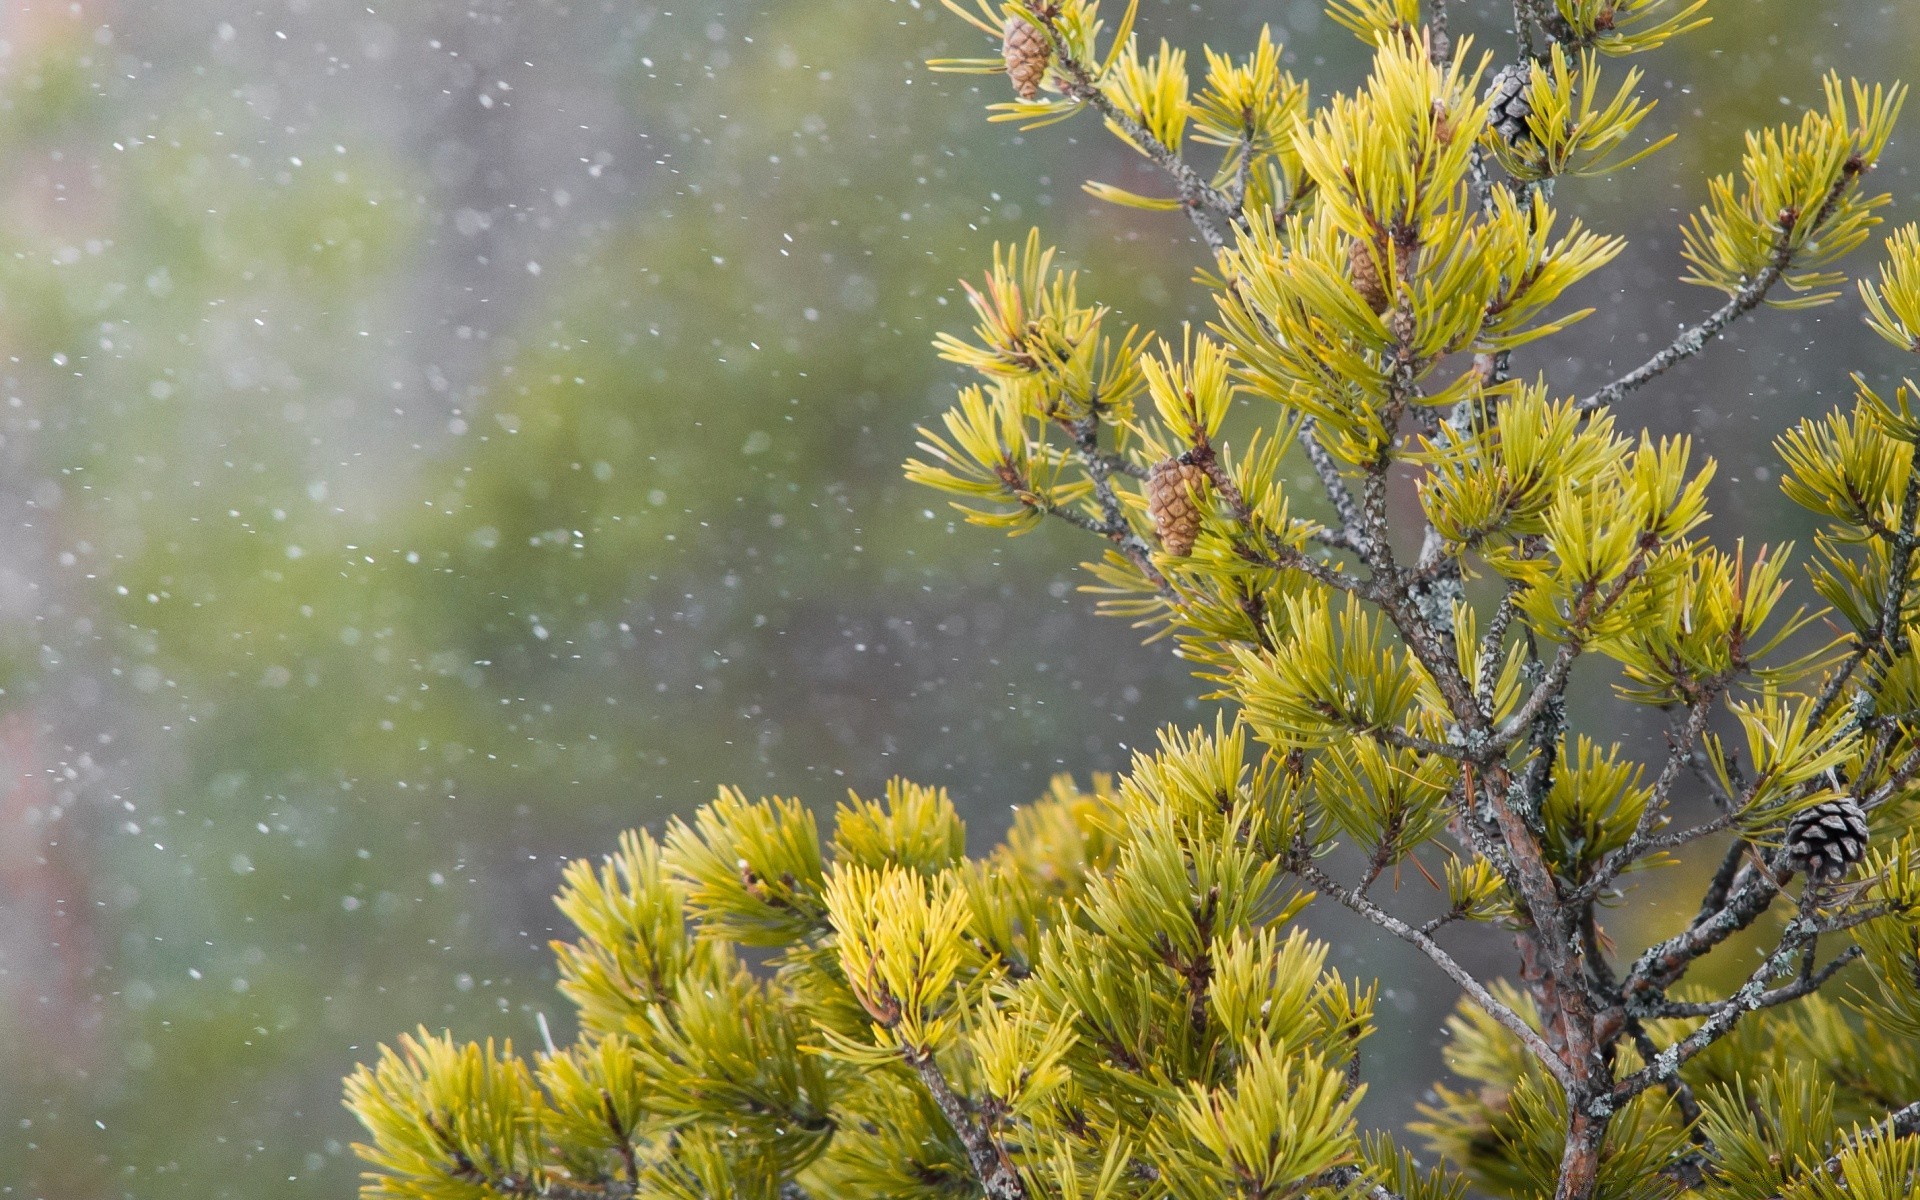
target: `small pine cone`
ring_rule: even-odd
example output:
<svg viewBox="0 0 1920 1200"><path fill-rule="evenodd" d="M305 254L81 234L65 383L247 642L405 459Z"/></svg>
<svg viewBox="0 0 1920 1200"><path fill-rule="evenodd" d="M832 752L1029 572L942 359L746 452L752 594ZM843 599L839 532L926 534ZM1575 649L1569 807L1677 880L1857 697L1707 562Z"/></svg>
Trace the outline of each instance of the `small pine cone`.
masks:
<svg viewBox="0 0 1920 1200"><path fill-rule="evenodd" d="M1852 797L1842 796L1813 806L1796 817L1788 826L1786 848L1789 863L1816 884L1833 884L1844 876L1847 870L1866 855L1869 833L1864 811Z"/></svg>
<svg viewBox="0 0 1920 1200"><path fill-rule="evenodd" d="M1379 269L1365 241L1357 237L1350 237L1347 248L1350 277L1360 296L1373 312L1380 313L1387 307L1388 297Z"/></svg>
<svg viewBox="0 0 1920 1200"><path fill-rule="evenodd" d="M1417 333L1417 329L1412 313L1403 305L1388 313L1385 322L1388 331L1401 345L1404 352L1411 353L1412 344Z"/></svg>
<svg viewBox="0 0 1920 1200"><path fill-rule="evenodd" d="M1185 557L1191 552L1201 524L1198 497L1203 494L1208 475L1201 467L1169 457L1151 468L1147 484L1149 513L1163 548L1170 556Z"/></svg>
<svg viewBox="0 0 1920 1200"><path fill-rule="evenodd" d="M1505 65L1493 78L1487 92L1489 103L1489 124L1508 144L1517 144L1532 137L1527 123L1532 110L1526 95L1530 81L1531 67L1527 61Z"/></svg>
<svg viewBox="0 0 1920 1200"><path fill-rule="evenodd" d="M1020 99L1032 101L1039 96L1041 82L1049 64L1052 51L1051 45L1042 31L1021 16L1008 17L1003 36L1003 52L1007 73Z"/></svg>

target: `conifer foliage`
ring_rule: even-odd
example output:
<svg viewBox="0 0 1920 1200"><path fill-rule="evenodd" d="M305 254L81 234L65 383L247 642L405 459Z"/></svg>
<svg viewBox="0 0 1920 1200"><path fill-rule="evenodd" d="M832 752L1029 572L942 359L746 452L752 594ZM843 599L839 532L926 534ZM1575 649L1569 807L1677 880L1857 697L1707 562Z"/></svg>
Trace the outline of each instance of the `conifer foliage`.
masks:
<svg viewBox="0 0 1920 1200"><path fill-rule="evenodd" d="M1089 110L1167 176L1163 196L1089 184L1094 195L1191 220L1218 317L1170 342L1119 327L1039 238L1001 248L972 298L975 327L940 338L938 352L975 375L906 467L979 524L1018 533L1057 518L1105 541L1091 571L1104 608L1171 639L1224 709L1208 726L1169 729L1117 779L1060 780L979 858L944 792L904 782L840 805L825 836L804 804L728 792L656 838L632 833L603 865L574 864L558 901L580 936L555 947L579 1039L531 1056L426 1031L402 1038L348 1080L348 1104L366 1127L367 1196L400 1198L893 1197L1457 1200L1462 1197L1908 1198L1920 1192L1920 484L1915 386L1874 389L1781 435L1785 494L1825 523L1810 547L1708 544L1701 536L1714 464L1686 440L1634 433L1633 394L1752 311L1832 302L1889 198L1868 186L1904 91L1828 78L1822 107L1748 137L1738 164L1705 184L1676 268L1721 299L1643 365L1585 398L1554 393L1540 345L1580 318L1561 298L1616 257L1621 241L1555 214L1552 184L1620 170L1655 148L1633 138L1653 104L1619 64L1702 24L1704 0L1515 0L1516 59L1481 50L1459 25L1494 15L1438 0L1330 0L1331 15L1375 48L1368 77L1317 105L1265 35L1244 56L1147 46L1093 0L947 4L981 33L983 57L933 65L1002 76L992 118L1042 126ZM1448 1066L1411 1129L1360 1129L1375 985L1341 977L1296 919L1314 897L1344 906L1416 948L1459 993ZM1920 232L1907 225L1858 287L1869 325L1901 354L1920 353ZM1679 860L1701 861L1706 893L1651 946L1616 945L1604 921ZM1605 730L1569 729L1568 688L1584 676L1667 719L1665 751L1640 761ZM1477 923L1514 947L1504 978L1477 978L1447 947ZM1425 877L1446 896L1439 915L1415 925L1387 879ZM1690 967L1715 955L1751 969L1730 993L1688 981ZM1419 529L1389 522L1388 491L1413 478Z"/></svg>

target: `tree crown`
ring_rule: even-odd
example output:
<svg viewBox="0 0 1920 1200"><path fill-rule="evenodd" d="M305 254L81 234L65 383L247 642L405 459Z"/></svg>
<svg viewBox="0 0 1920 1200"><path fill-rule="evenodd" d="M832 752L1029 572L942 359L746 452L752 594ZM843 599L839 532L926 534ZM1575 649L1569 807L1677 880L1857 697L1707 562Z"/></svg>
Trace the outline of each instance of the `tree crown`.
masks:
<svg viewBox="0 0 1920 1200"><path fill-rule="evenodd" d="M1375 48L1369 77L1317 106L1266 33L1243 58L1206 50L1198 88L1185 51L1140 44L1130 3L1109 28L1096 0L944 3L995 42L994 58L936 60L935 69L1005 74L1014 92L991 116L1037 128L1089 110L1167 175L1167 196L1088 184L1094 196L1191 220L1218 317L1172 341L1121 327L1034 232L967 289L975 325L936 340L939 354L975 375L905 468L979 524L1017 534L1055 518L1105 541L1090 571L1102 607L1172 641L1224 710L1210 726L1170 728L1118 778L1060 779L977 858L946 792L903 781L838 807L827 838L801 802L727 792L659 837L630 833L602 866L572 866L558 902L581 936L555 947L580 1036L529 1059L420 1030L348 1080L348 1103L369 1130L367 1195L427 1199L668 1196L1319 1197L1744 1197L1911 1196L1920 1175L1920 1056L1869 1051L1920 1037L1920 599L1913 584L1920 525L1913 384L1801 422L1779 438L1785 494L1825 522L1812 547L1713 545L1700 536L1715 466L1686 440L1632 432L1619 403L1755 309L1830 303L1889 199L1867 186L1905 92L1827 77L1824 107L1757 133L1682 228L1684 278L1725 298L1639 368L1581 398L1519 370L1581 316L1563 298L1617 257L1622 241L1555 214L1555 182L1622 171L1667 143L1633 143L1653 103L1616 64L1703 24L1705 0L1515 0L1520 57L1505 66L1452 30L1447 0L1331 0L1329 12ZM1296 919L1314 898L1338 903L1416 948L1461 991L1443 1082L1401 1134L1359 1128L1376 986L1342 977ZM1695 915L1637 954L1610 941L1606 914L1641 897L1640 873L1704 854L1719 862ZM1920 232L1907 225L1859 289L1871 328L1903 352L1920 352ZM1643 762L1605 733L1570 728L1568 692L1579 672L1668 719L1665 753ZM1479 979L1442 942L1472 924L1504 930L1515 948L1510 979ZM1757 941L1761 962L1730 995L1686 981L1693 963ZM1398 916L1374 891L1389 871L1432 881L1431 917ZM1389 494L1411 476L1418 520L1391 520ZM1309 496L1293 480L1302 459L1321 486ZM1795 599L1800 574L1826 607ZM1423 1169L1402 1142L1438 1153Z"/></svg>

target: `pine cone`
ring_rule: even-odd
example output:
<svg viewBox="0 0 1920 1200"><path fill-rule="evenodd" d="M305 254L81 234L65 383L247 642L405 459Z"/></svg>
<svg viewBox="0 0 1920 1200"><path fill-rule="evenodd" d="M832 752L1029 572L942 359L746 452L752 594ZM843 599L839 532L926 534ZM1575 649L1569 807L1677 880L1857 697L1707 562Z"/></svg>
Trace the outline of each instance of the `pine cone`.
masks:
<svg viewBox="0 0 1920 1200"><path fill-rule="evenodd" d="M1527 95L1531 71L1530 63L1522 61L1504 66L1492 79L1487 94L1490 103L1488 120L1491 127L1511 145L1532 139L1527 120L1532 111Z"/></svg>
<svg viewBox="0 0 1920 1200"><path fill-rule="evenodd" d="M1151 468L1147 484L1149 513L1163 548L1169 555L1184 557L1191 552L1201 524L1198 497L1204 494L1208 476L1201 467L1169 457Z"/></svg>
<svg viewBox="0 0 1920 1200"><path fill-rule="evenodd" d="M1851 866L1865 857L1869 835L1865 812L1852 797L1842 796L1818 804L1801 813L1789 824L1786 843L1787 861L1796 869L1804 872L1813 884L1837 883Z"/></svg>
<svg viewBox="0 0 1920 1200"><path fill-rule="evenodd" d="M1410 355L1412 351L1412 344L1418 332L1412 313L1403 305L1396 308L1387 315L1385 323L1390 334L1400 343L1403 353Z"/></svg>
<svg viewBox="0 0 1920 1200"><path fill-rule="evenodd" d="M1042 31L1021 16L1008 17L1003 37L1003 52L1007 73L1018 96L1024 100L1036 100L1052 53L1051 45Z"/></svg>
<svg viewBox="0 0 1920 1200"><path fill-rule="evenodd" d="M1387 307L1388 297L1379 269L1365 241L1357 237L1350 237L1347 248L1350 277L1360 296L1373 312L1380 313Z"/></svg>

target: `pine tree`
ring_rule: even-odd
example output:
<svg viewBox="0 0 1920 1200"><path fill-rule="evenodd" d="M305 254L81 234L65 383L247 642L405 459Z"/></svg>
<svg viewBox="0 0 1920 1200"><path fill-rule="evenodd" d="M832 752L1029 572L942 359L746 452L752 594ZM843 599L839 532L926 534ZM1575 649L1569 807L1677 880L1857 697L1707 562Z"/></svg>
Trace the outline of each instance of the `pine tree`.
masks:
<svg viewBox="0 0 1920 1200"><path fill-rule="evenodd" d="M555 951L582 1033L529 1059L420 1030L348 1080L373 1198L896 1197L1456 1200L1460 1197L1914 1197L1920 1180L1920 587L1920 420L1911 383L1793 427L1779 438L1786 495L1825 523L1812 546L1715 547L1699 535L1714 467L1684 439L1627 433L1621 402L1752 311L1829 303L1889 199L1866 186L1905 93L1827 78L1824 107L1757 133L1682 230L1686 278L1725 300L1639 367L1587 397L1561 397L1517 366L1579 317L1560 298L1619 254L1621 241L1556 218L1555 181L1618 171L1665 144L1631 145L1652 103L1606 59L1643 54L1703 23L1704 0L1516 0L1521 60L1506 65L1450 30L1447 0L1330 0L1330 13L1375 48L1369 77L1317 107L1266 36L1242 59L1208 51L1197 91L1183 50L1139 46L1131 3L1109 33L1095 1L945 3L989 39L987 56L934 67L1010 75L993 118L1044 126L1087 110L1168 175L1169 196L1088 187L1118 204L1185 213L1204 248L1217 320L1174 343L1120 328L1035 235L995 253L968 334L942 336L938 352L976 374L906 468L980 524L1017 534L1056 517L1107 543L1091 570L1104 609L1170 639L1224 707L1211 726L1171 728L1118 779L1059 780L980 858L944 792L905 782L840 805L825 841L806 805L727 793L656 838L632 833L602 866L573 865L558 903L581 934ZM1314 897L1337 903L1412 945L1461 991L1444 1080L1407 1131L1358 1128L1376 986L1342 977L1296 920ZM1602 916L1643 899L1641 872L1702 855L1719 862L1695 915L1635 954L1611 943ZM1906 226L1859 289L1871 327L1900 351L1920 354L1920 227ZM1578 673L1668 718L1666 751L1643 763L1604 732L1569 729L1568 690ZM1508 979L1478 979L1442 943L1466 922L1501 928L1515 948ZM1405 867L1445 889L1446 911L1417 926L1391 912L1375 885ZM1759 964L1725 996L1685 977L1759 937ZM1416 476L1422 529L1388 521L1389 480ZM1294 495L1294 456L1310 463L1325 496ZM1798 575L1825 605L1816 612L1789 598Z"/></svg>

